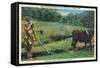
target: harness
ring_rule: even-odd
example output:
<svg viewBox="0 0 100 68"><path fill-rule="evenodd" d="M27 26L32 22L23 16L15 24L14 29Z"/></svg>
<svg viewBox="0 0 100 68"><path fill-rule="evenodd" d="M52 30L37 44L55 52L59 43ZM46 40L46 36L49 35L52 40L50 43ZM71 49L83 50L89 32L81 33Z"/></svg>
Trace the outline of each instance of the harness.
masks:
<svg viewBox="0 0 100 68"><path fill-rule="evenodd" d="M85 33L86 32L88 40L90 37L89 31L87 31L86 29Z"/></svg>
<svg viewBox="0 0 100 68"><path fill-rule="evenodd" d="M89 36L89 32L86 30L87 35Z"/></svg>

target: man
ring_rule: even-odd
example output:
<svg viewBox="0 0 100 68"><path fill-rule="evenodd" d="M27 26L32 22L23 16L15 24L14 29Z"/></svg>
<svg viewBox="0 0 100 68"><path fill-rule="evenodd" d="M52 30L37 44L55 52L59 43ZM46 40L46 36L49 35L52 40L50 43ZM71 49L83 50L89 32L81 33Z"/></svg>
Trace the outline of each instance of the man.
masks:
<svg viewBox="0 0 100 68"><path fill-rule="evenodd" d="M25 18L24 27L24 31L25 35L24 33L25 38L24 36L25 42L25 46L26 44L25 48L27 51L27 59L32 59L32 46L35 40L35 38L34 33L32 29L33 29L33 24L29 21L31 20L27 18L26 20Z"/></svg>

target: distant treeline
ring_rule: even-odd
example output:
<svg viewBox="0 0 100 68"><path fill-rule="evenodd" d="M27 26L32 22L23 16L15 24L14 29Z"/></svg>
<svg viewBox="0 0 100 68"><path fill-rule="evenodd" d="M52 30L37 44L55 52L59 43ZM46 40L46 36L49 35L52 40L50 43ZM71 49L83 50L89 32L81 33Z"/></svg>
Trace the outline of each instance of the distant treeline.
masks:
<svg viewBox="0 0 100 68"><path fill-rule="evenodd" d="M34 8L34 9L29 7L27 8L28 7L23 7L22 10L22 18L28 16L37 20L42 21L40 20L45 21L52 21L56 22L60 20L61 16L60 13L58 13L56 9L52 9L40 8Z"/></svg>
<svg viewBox="0 0 100 68"><path fill-rule="evenodd" d="M65 16L61 14L58 12L57 13L57 9L45 8L36 8L26 7L22 7L22 18L27 17L29 17L36 20L41 21L46 21L57 22L70 24L77 25L82 25L89 28L94 28L94 11L84 11L81 13L80 14L78 13L75 14L71 13Z"/></svg>
<svg viewBox="0 0 100 68"><path fill-rule="evenodd" d="M66 16L62 16L62 20L61 18L60 22L65 23L77 25L82 25L86 27L93 28L94 28L94 11L83 11L82 13L78 14L79 13L75 14L71 13Z"/></svg>

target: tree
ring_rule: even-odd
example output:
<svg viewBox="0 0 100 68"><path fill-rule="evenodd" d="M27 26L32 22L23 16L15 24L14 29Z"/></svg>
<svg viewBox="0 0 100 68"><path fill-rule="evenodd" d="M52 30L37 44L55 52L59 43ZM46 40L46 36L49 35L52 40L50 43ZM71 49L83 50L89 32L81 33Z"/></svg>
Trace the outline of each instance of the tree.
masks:
<svg viewBox="0 0 100 68"><path fill-rule="evenodd" d="M34 19L40 20L43 21L59 21L61 17L60 13L58 13L56 9L44 8L35 8L23 7L22 10L22 17L28 16L33 18Z"/></svg>
<svg viewBox="0 0 100 68"><path fill-rule="evenodd" d="M66 16L63 16L60 22L65 23L77 25L81 24L80 23L80 14L75 14L71 13Z"/></svg>
<svg viewBox="0 0 100 68"><path fill-rule="evenodd" d="M81 22L82 22L84 26L91 28L94 28L94 11L84 11L81 15Z"/></svg>
<svg viewBox="0 0 100 68"><path fill-rule="evenodd" d="M29 17L30 16L31 18L32 14L32 8L28 7L22 7L22 18L27 17L25 16Z"/></svg>

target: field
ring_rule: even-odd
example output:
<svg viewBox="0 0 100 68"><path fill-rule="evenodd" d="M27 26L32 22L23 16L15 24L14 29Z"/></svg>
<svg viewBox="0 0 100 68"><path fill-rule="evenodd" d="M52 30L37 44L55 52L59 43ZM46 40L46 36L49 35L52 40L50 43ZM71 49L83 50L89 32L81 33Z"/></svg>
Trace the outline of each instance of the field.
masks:
<svg viewBox="0 0 100 68"><path fill-rule="evenodd" d="M49 51L57 49L66 49L66 51L61 53L54 53L50 55L45 56L41 56L33 58L32 60L40 60L55 59L61 59L74 58L78 58L93 57L94 55L94 50L87 50L83 49L78 51L72 52L74 51L68 51L68 50L71 46L72 39L71 38L67 38L63 39L62 38L59 40L54 40L49 37L52 36L57 36L58 38L58 35L62 37L63 36L68 36L72 35L72 31L75 30L84 30L88 29L88 28L81 26L77 26L68 24L64 24L57 22L52 22L36 21L32 21L33 25L34 23L34 27L33 29L35 32L36 39L37 38L34 45L33 44L32 51L34 52L38 52L45 51L38 42L37 39L39 40L41 42L47 41L47 43L44 43L43 46L46 47L47 50ZM26 52L25 48L22 48L22 51L20 52L24 53ZM42 36L39 31L42 30L43 32ZM24 42L23 37L22 35L22 42ZM23 23L21 24L23 25ZM23 28L23 26L21 27Z"/></svg>
<svg viewBox="0 0 100 68"><path fill-rule="evenodd" d="M84 50L80 50L80 51L73 52L73 53L69 51L67 52L68 51L58 54L54 54L46 56L38 57L32 59L34 60L41 60L54 59L62 59L75 58L84 58L93 57L93 51Z"/></svg>

